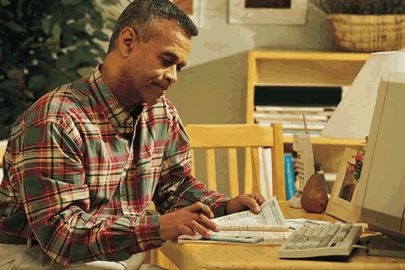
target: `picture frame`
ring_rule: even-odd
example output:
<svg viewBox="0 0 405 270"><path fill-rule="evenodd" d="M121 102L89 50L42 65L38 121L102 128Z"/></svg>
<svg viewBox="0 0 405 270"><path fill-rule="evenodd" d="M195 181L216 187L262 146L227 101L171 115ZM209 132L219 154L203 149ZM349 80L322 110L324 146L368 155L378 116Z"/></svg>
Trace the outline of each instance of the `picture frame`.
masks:
<svg viewBox="0 0 405 270"><path fill-rule="evenodd" d="M364 154L364 150L360 150L346 146L343 156L331 193L327 207L325 211L326 214L347 222L358 222L360 215L360 208L356 204L357 195L358 189L356 188L360 177Z"/></svg>
<svg viewBox="0 0 405 270"><path fill-rule="evenodd" d="M175 4L187 14L191 18L198 28L203 28L204 26L204 18L205 0L169 0Z"/></svg>
<svg viewBox="0 0 405 270"><path fill-rule="evenodd" d="M306 24L307 10L307 0L273 0L267 1L267 6L258 4L266 2L258 0L229 0L229 24L263 24L292 25L302 25Z"/></svg>

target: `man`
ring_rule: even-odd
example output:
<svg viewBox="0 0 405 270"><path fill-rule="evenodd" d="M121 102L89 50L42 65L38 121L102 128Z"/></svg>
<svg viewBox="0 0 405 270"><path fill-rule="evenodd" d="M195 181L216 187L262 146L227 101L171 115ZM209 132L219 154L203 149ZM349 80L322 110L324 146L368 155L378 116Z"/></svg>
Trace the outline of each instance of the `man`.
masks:
<svg viewBox="0 0 405 270"><path fill-rule="evenodd" d="M92 74L77 81L54 90L45 95L19 118L13 127L4 159L4 178L0 188L0 254L13 253L18 259L7 256L10 265L32 260L44 266L38 269L60 269L64 267L114 269L119 266L137 270L142 261L143 252L160 246L165 240L174 239L183 234L209 236L210 231L219 231L210 218L247 209L259 214L264 199L260 194L242 195L235 198L230 198L210 190L192 177L188 138L176 111L165 95L166 91L177 81L177 74L186 64L191 48L191 38L199 33L187 15L167 0L135 0L121 14L111 38L107 56L103 64L98 66ZM162 215L144 215L152 200ZM34 242L33 248L26 248L21 243Z"/></svg>

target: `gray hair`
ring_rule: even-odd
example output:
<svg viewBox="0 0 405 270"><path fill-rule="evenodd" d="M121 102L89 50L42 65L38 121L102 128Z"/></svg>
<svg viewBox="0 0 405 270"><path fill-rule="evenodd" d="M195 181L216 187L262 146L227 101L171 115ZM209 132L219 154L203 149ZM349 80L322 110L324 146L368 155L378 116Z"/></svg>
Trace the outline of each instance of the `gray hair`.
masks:
<svg viewBox="0 0 405 270"><path fill-rule="evenodd" d="M131 27L135 31L140 42L147 43L154 33L154 23L162 20L163 19L175 20L179 26L183 29L186 35L190 38L198 35L198 30L196 26L187 14L185 13L173 3L167 0L133 0L123 11L119 17L112 35L111 36L108 49L108 53L114 50L119 36L122 30L123 30L127 27Z"/></svg>

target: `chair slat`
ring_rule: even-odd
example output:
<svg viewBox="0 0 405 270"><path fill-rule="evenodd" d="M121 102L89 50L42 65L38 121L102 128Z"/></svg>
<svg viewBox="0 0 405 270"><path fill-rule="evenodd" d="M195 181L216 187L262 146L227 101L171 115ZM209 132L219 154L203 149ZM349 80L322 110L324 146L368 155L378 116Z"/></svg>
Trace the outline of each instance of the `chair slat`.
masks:
<svg viewBox="0 0 405 270"><path fill-rule="evenodd" d="M206 149L206 153L207 173L207 184L209 188L215 191L217 191L216 175L215 158L215 149L209 148L211 149Z"/></svg>
<svg viewBox="0 0 405 270"><path fill-rule="evenodd" d="M194 177L196 177L195 170L195 162L194 149L192 149L190 150L191 154L191 163L192 169L191 167L191 172Z"/></svg>
<svg viewBox="0 0 405 270"><path fill-rule="evenodd" d="M260 173L260 160L259 151L258 147L253 147L255 148L251 148L252 153L253 167L252 176L253 174L252 188L252 192L255 193L261 193Z"/></svg>
<svg viewBox="0 0 405 270"><path fill-rule="evenodd" d="M245 178L244 189L244 193L249 194L253 192L253 178L252 174L253 174L252 162L251 147L247 147L245 150Z"/></svg>
<svg viewBox="0 0 405 270"><path fill-rule="evenodd" d="M229 171L230 191L230 195L231 197L235 197L239 195L239 184L237 162L237 150L234 148L229 148L228 151L228 159Z"/></svg>
<svg viewBox="0 0 405 270"><path fill-rule="evenodd" d="M278 200L285 201L287 200L286 193L285 173L284 160L284 147L273 147L272 152L272 160L273 182L273 196L276 196ZM282 125L278 125L272 124L274 135L274 142L275 146L279 145L283 145L283 132Z"/></svg>
<svg viewBox="0 0 405 270"><path fill-rule="evenodd" d="M215 160L215 154L214 149L221 148L233 148L236 150L230 150L229 160L230 186L231 196L239 195L238 181L235 183L233 179L238 179L237 176L236 148L245 148L245 166L244 189L243 193L261 192L260 171L260 160L257 147L272 147L272 177L273 195L277 196L277 200L286 200L284 165L284 152L282 128L282 124L271 124L271 126L265 127L254 124L225 124L223 125L187 125L186 130L190 140L190 145L192 149L204 148L209 149L206 153L208 186L217 192ZM192 158L193 166L193 174L195 174L194 153Z"/></svg>
<svg viewBox="0 0 405 270"><path fill-rule="evenodd" d="M247 147L274 146L273 129L266 129L258 125L250 125L241 124L227 125L221 125L220 129L215 125L187 125L186 129L190 139L191 146L194 148L231 148ZM252 134L256 134L253 139Z"/></svg>

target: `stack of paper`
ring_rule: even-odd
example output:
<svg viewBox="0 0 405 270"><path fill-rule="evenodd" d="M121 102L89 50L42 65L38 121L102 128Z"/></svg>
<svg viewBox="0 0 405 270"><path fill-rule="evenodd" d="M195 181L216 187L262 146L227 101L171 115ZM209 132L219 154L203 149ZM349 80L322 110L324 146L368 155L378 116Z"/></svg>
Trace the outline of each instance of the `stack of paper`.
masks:
<svg viewBox="0 0 405 270"><path fill-rule="evenodd" d="M211 232L212 237L225 239L229 236L230 241L236 236L245 236L262 237L265 239L260 243L267 244L276 244L281 245L284 241L291 233L278 204L276 197L273 197L264 203L261 207L261 211L259 214L255 214L249 210L212 219L222 230L219 232ZM179 237L179 241L196 240L202 240L201 234L193 237L186 235Z"/></svg>

